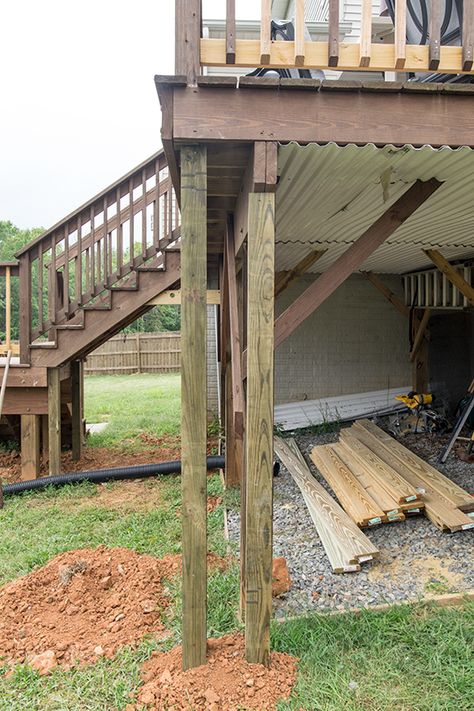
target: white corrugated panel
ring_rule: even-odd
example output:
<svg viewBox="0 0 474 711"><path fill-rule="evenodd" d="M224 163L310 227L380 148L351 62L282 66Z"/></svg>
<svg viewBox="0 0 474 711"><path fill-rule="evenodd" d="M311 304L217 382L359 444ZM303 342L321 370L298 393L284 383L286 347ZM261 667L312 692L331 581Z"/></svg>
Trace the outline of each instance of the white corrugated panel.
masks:
<svg viewBox="0 0 474 711"><path fill-rule="evenodd" d="M325 423L349 421L374 414L404 409L403 403L399 403L393 398L397 395L411 391L411 385L398 388L382 390L299 402L280 405L275 407L274 416L275 424L285 430L304 428Z"/></svg>
<svg viewBox="0 0 474 711"><path fill-rule="evenodd" d="M316 273L323 271L372 224L417 180L436 178L444 183L362 266L361 270L392 273L402 273L432 266L422 249L438 247L448 259L467 258L474 255L474 202L472 198L474 183L474 151L466 146L455 150L445 147L437 149L427 146L418 149L411 146L395 147L390 145L380 148L370 144L365 146L307 145L289 144L279 148L279 184L277 192L277 270L291 269L310 249L328 249L327 253L311 270Z"/></svg>

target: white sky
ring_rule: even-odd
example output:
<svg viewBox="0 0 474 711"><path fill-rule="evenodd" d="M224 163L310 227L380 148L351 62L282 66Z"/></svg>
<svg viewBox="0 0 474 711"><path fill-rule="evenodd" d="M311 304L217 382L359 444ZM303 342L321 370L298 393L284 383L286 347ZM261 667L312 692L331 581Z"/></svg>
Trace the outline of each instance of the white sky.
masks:
<svg viewBox="0 0 474 711"><path fill-rule="evenodd" d="M0 220L10 220L20 227L50 226L159 149L161 118L159 104L153 81L154 74L174 74L174 0L39 0L0 0L0 24L2 35L0 46ZM259 18L260 6L259 0L237 0L237 16L246 19ZM225 0L204 0L204 18L221 18L225 17Z"/></svg>

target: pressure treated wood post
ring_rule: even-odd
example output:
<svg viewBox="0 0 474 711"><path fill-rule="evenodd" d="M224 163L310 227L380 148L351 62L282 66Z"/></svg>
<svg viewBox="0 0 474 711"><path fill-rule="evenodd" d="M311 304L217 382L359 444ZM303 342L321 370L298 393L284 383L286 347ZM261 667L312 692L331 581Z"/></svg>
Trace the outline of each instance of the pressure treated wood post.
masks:
<svg viewBox="0 0 474 711"><path fill-rule="evenodd" d="M201 16L201 10L202 0L175 0L175 73L178 75L186 75L189 85L195 85L197 78L200 74L201 70L200 65L200 49L201 27L202 23Z"/></svg>
<svg viewBox="0 0 474 711"><path fill-rule="evenodd" d="M61 398L60 367L48 368L47 374L48 390L48 432L49 454L49 475L56 475L60 473L61 469Z"/></svg>
<svg viewBox="0 0 474 711"><path fill-rule="evenodd" d="M207 312L206 298L207 276L207 154L205 146L183 146L181 153L181 289L182 296L181 313L182 443L182 542L183 564L183 669L200 666L206 661L207 590L207 473L206 469L207 411L206 334Z"/></svg>
<svg viewBox="0 0 474 711"><path fill-rule="evenodd" d="M72 398L72 410L71 414L72 420L72 460L77 461L82 457L82 401L81 362L76 360L70 363Z"/></svg>
<svg viewBox="0 0 474 711"><path fill-rule="evenodd" d="M21 476L22 480L28 480L37 478L40 473L40 415L27 415L25 414L21 416Z"/></svg>
<svg viewBox="0 0 474 711"><path fill-rule="evenodd" d="M248 307L246 462L247 467L246 486L245 620L246 656L248 662L270 664L270 622L272 607L272 521L273 465L274 339L274 222L275 197L273 193L250 193L248 213Z"/></svg>
<svg viewBox="0 0 474 711"><path fill-rule="evenodd" d="M29 251L20 257L19 264L20 310L19 318L20 320L19 326L20 348L20 363L30 363L31 320L31 300L32 296L31 287L31 263Z"/></svg>

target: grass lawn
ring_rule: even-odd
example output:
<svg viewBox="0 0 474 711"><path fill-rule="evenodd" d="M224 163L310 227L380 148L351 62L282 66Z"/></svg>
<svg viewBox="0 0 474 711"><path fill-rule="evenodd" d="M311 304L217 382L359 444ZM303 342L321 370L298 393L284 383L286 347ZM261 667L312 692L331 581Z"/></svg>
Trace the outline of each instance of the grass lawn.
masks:
<svg viewBox="0 0 474 711"><path fill-rule="evenodd" d="M136 437L142 433L158 437L165 435L180 435L180 374L171 373L157 375L149 374L117 376L89 376L85 378L85 416L89 423L109 422L108 428L103 432L88 437L88 445L93 446L126 447L130 448L139 447Z"/></svg>
<svg viewBox="0 0 474 711"><path fill-rule="evenodd" d="M444 609L421 605L393 608L385 612L365 611L358 615L318 616L272 624L272 649L288 652L300 658L298 683L290 700L279 705L282 711L384 711L395 708L401 711L469 711L474 697L474 603L467 603L460 608ZM181 551L179 508L181 504L181 478L169 476L147 480L139 497L129 494L138 483L117 482L98 487L89 483L6 499L4 510L0 510L0 585L43 565L59 552L98 545L123 546L159 557ZM169 585L173 603L164 621L172 634L164 643L145 639L137 648L123 648L113 660L102 659L95 664L70 671L55 670L50 676L42 677L26 666L17 666L11 676L4 677L0 658L0 711L123 711L140 684L140 666L157 648L164 651L180 641L180 580L175 578ZM86 408L89 421L110 421L110 430L94 439L97 444L118 446L133 438L138 429L149 434L179 434L179 376L92 377L86 380ZM239 587L237 564L233 564L225 573L213 572L209 577L208 636L219 636L239 628L237 616ZM208 515L209 549L220 555L226 555L227 545L223 535L223 505ZM219 476L208 477L208 494L222 495Z"/></svg>

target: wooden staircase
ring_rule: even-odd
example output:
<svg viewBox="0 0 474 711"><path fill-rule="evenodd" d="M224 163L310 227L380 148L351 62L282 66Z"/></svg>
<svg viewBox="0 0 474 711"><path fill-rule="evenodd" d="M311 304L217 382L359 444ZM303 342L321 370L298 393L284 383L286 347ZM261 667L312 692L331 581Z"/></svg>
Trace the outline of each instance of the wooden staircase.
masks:
<svg viewBox="0 0 474 711"><path fill-rule="evenodd" d="M17 253L18 264L1 265L0 275L19 278L19 357L15 358L9 375L3 417L21 417L22 449L27 446L25 478L38 473L40 434L44 445L62 425L51 423L51 412L64 410L67 405L71 413L74 445L74 381L77 377L77 365L92 351L153 307L153 299L166 289L176 288L180 278L180 215L164 153L160 151L48 230ZM58 442L53 458L49 444L50 473L58 469ZM18 427L18 421L12 421L10 431ZM43 416L43 422L34 420Z"/></svg>

